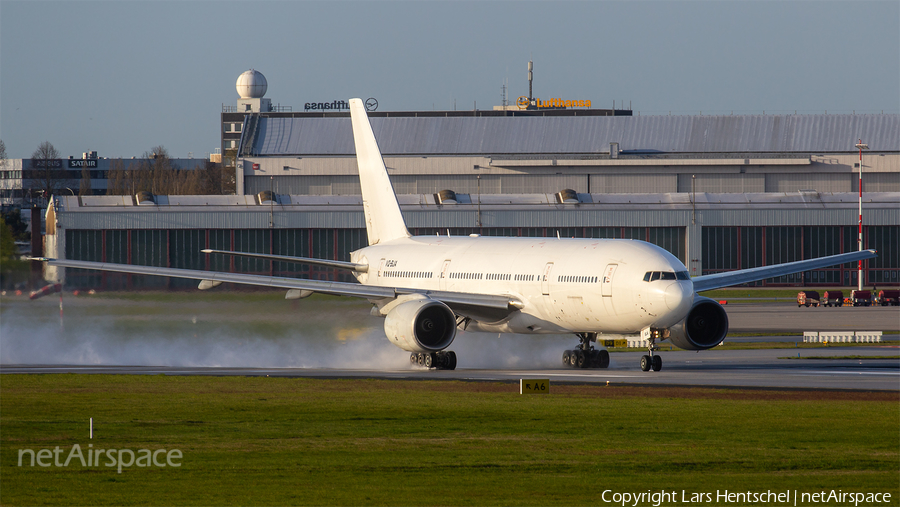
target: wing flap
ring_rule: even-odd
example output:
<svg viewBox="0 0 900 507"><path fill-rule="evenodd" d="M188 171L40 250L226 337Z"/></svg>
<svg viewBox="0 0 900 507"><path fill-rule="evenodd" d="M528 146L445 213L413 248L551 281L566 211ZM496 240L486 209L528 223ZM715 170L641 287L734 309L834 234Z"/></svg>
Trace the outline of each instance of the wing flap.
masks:
<svg viewBox="0 0 900 507"><path fill-rule="evenodd" d="M359 272L368 272L368 265L349 262L323 259L307 258L258 253L205 249L200 251L209 254L217 254L255 258L287 262L327 266L332 268L349 270Z"/></svg>
<svg viewBox="0 0 900 507"><path fill-rule="evenodd" d="M692 279L695 292L699 292L742 284L795 273L808 270L827 267L848 262L870 259L877 256L875 250L865 250L861 251L775 265L701 276Z"/></svg>

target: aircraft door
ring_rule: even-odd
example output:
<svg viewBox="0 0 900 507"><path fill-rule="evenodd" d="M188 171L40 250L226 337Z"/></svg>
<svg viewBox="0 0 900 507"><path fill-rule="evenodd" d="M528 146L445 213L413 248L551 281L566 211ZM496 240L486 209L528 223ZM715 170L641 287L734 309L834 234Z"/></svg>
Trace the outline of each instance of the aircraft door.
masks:
<svg viewBox="0 0 900 507"><path fill-rule="evenodd" d="M449 271L451 260L445 260L442 266L441 271L439 275L439 284L440 290L446 290L447 286L447 280L449 276Z"/></svg>
<svg viewBox="0 0 900 507"><path fill-rule="evenodd" d="M545 267L541 279L542 295L550 295L550 276L553 266L554 262L548 262Z"/></svg>
<svg viewBox="0 0 900 507"><path fill-rule="evenodd" d="M617 268L617 264L608 264L605 269L601 278L601 295L604 297L612 297L612 285L614 274Z"/></svg>

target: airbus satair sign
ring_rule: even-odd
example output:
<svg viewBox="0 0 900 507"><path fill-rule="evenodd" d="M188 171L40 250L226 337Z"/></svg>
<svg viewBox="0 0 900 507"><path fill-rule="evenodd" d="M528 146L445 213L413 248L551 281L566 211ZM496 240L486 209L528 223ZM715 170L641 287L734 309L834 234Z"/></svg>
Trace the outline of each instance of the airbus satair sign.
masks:
<svg viewBox="0 0 900 507"><path fill-rule="evenodd" d="M69 159L68 162L68 168L98 168L98 163L96 159Z"/></svg>

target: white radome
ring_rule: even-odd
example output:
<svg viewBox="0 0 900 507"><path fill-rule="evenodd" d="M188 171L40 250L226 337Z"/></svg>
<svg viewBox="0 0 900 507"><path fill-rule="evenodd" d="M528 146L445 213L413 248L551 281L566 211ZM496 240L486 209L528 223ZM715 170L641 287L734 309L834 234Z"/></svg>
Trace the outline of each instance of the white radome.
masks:
<svg viewBox="0 0 900 507"><path fill-rule="evenodd" d="M236 89L241 99L262 98L265 94L267 90L267 80L263 74L253 69L250 69L239 76L236 83Z"/></svg>

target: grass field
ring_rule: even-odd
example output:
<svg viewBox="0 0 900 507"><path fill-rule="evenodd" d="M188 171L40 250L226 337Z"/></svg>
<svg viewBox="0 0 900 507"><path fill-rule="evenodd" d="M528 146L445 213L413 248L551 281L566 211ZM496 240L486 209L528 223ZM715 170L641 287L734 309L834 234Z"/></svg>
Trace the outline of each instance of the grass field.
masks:
<svg viewBox="0 0 900 507"><path fill-rule="evenodd" d="M553 385L547 396L521 396L516 385L505 383L298 379L270 378L69 375L1 375L0 380L0 502L4 505L290 505L603 505L602 492L686 491L691 492L792 490L802 493L833 490L892 493L892 506L900 499L900 413L897 393L776 391L577 386ZM74 444L95 449L179 449L183 454L180 467L125 467L120 475L115 468L83 466L75 460L67 467L17 466L20 449L63 449L63 461ZM88 419L94 417L94 439L90 441Z"/></svg>

